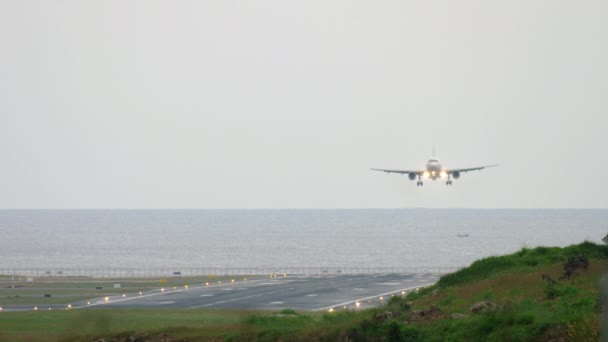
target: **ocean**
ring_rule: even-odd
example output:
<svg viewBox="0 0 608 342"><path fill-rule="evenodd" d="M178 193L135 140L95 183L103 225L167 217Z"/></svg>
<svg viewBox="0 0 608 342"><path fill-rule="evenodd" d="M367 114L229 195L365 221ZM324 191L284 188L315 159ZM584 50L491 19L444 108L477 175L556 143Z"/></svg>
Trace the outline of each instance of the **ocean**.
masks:
<svg viewBox="0 0 608 342"><path fill-rule="evenodd" d="M465 266L482 257L515 252L523 247L548 246L564 246L588 240L599 244L608 231L608 210L507 210L443 209L376 209L370 210L0 210L0 269L21 268L98 268L121 267L139 269L143 268L224 267L452 267Z"/></svg>

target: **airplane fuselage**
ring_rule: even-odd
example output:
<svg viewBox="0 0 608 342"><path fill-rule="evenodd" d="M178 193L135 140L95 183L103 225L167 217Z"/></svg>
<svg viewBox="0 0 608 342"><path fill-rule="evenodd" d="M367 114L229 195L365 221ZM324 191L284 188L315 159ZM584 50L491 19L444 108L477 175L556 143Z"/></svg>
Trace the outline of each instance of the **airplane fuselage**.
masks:
<svg viewBox="0 0 608 342"><path fill-rule="evenodd" d="M424 174L425 177L429 179L435 180L438 178L445 177L445 173L443 169L442 171L442 166L440 160L436 158L430 158L426 165L426 171Z"/></svg>

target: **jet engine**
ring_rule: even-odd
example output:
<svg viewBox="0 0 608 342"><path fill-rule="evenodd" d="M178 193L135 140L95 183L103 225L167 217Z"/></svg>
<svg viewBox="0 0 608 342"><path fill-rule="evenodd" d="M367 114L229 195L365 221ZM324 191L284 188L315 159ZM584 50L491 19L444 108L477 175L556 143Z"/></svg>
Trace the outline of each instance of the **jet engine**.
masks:
<svg viewBox="0 0 608 342"><path fill-rule="evenodd" d="M458 179L460 176L460 172L458 171L454 171L453 173L452 171L452 176L454 179Z"/></svg>
<svg viewBox="0 0 608 342"><path fill-rule="evenodd" d="M414 180L415 180L417 175L414 173L409 173L408 175L409 179L413 181Z"/></svg>

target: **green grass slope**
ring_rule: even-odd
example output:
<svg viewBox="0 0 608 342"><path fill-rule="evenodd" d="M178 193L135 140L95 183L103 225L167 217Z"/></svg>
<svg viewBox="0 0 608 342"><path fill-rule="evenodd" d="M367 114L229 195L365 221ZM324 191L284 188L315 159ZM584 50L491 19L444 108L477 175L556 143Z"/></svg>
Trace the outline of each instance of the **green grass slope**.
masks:
<svg viewBox="0 0 608 342"><path fill-rule="evenodd" d="M393 297L387 306L370 311L368 317L333 335L338 339L357 341L598 341L600 336L601 305L599 284L602 274L606 271L608 250L607 246L585 242L580 244L562 248L551 247L525 248L511 255L485 258L475 262L469 267L443 277L435 286L410 294L405 298ZM584 256L590 260L587 268L579 267L570 277L561 279L564 274L564 265L571 257ZM470 309L474 303L488 301L496 304L496 308L482 313L472 313ZM378 319L378 313L389 311L391 319Z"/></svg>

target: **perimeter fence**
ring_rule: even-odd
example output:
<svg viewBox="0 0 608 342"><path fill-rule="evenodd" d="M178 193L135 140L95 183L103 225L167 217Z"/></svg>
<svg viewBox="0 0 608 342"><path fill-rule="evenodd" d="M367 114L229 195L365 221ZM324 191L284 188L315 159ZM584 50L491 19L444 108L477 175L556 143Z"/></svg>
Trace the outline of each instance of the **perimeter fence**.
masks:
<svg viewBox="0 0 608 342"><path fill-rule="evenodd" d="M147 278L186 277L247 275L271 275L275 274L319 276L358 274L389 274L393 273L406 274L447 274L458 270L463 267L447 266L415 266L411 267L210 267L188 268L173 267L159 268L4 268L0 267L0 276L7 277L58 278L70 277L87 278Z"/></svg>

